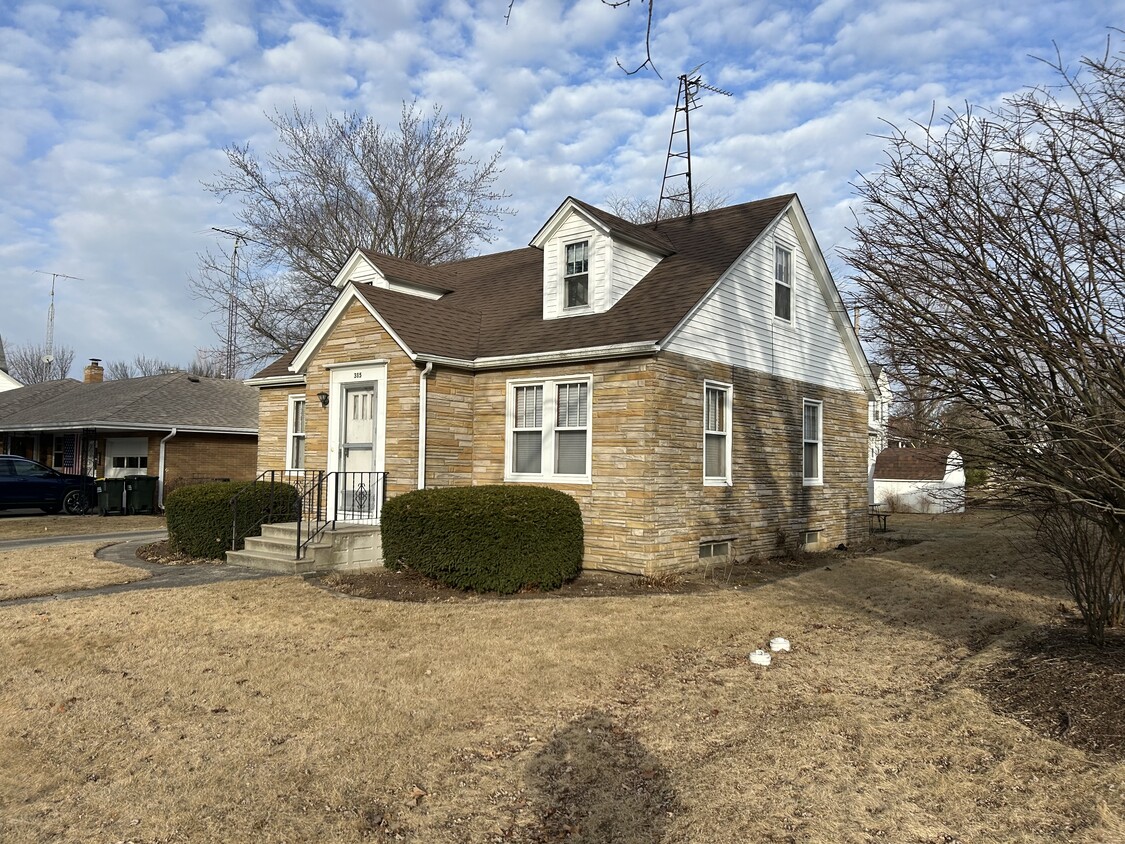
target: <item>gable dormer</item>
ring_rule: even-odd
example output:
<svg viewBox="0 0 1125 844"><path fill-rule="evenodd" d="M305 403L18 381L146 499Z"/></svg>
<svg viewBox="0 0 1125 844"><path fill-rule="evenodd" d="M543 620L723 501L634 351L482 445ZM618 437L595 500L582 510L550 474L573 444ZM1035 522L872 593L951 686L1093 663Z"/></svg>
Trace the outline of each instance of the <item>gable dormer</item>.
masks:
<svg viewBox="0 0 1125 844"><path fill-rule="evenodd" d="M570 197L556 211L532 241L530 245L543 251L543 319L548 320L603 313L622 298L667 255L673 251L667 241L650 229L630 223Z"/></svg>
<svg viewBox="0 0 1125 844"><path fill-rule="evenodd" d="M435 300L451 291L440 283L437 269L390 256L357 248L332 281L334 288L343 289L350 281Z"/></svg>

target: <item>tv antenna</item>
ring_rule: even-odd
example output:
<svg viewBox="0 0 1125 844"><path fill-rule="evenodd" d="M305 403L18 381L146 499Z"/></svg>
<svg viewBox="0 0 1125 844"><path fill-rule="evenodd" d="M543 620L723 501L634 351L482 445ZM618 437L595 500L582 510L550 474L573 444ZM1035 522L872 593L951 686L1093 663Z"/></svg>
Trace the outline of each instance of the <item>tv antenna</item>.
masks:
<svg viewBox="0 0 1125 844"><path fill-rule="evenodd" d="M34 271L39 274L49 275L52 277L50 299L47 322L46 343L42 362L46 364L48 372L55 359L53 347L55 312L54 302L56 281L60 278L71 280L84 280L84 279L60 273L41 271Z"/></svg>
<svg viewBox="0 0 1125 844"><path fill-rule="evenodd" d="M700 64L693 70L679 77L679 85L660 198L658 203L656 224L660 222L662 207L665 201L676 204L681 212L686 207L686 215L690 220L693 215L693 189L691 171L690 112L701 106L697 99L700 89L730 97L732 93L704 82L698 72L704 64ZM681 178L685 180L679 184L674 181ZM679 172L672 171L679 167L684 168Z"/></svg>
<svg viewBox="0 0 1125 844"><path fill-rule="evenodd" d="M234 378L237 365L237 311L238 303L237 290L238 268L238 252L240 247L250 240L245 233L212 226L212 230L228 236L234 238L234 245L231 258L230 287L227 310L227 327L222 365L222 376L230 379Z"/></svg>

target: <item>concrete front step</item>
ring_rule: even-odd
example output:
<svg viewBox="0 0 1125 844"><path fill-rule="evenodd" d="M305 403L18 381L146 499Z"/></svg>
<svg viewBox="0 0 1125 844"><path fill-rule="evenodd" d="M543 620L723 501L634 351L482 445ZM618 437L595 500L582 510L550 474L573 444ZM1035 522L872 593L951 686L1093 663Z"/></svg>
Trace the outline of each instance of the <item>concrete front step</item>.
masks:
<svg viewBox="0 0 1125 844"><path fill-rule="evenodd" d="M247 537L244 551L227 552L227 563L258 569L298 574L319 571L368 568L382 565L381 537L378 525L338 524L334 530L327 530L317 537L317 541L306 548L305 555L301 560L296 560L297 532L296 522L262 525L262 537Z"/></svg>

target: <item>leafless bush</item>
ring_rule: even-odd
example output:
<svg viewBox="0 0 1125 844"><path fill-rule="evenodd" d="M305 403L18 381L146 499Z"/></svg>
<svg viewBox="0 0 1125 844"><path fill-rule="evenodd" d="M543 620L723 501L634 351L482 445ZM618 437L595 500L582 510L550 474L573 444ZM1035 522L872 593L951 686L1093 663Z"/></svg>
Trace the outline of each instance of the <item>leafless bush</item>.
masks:
<svg viewBox="0 0 1125 844"><path fill-rule="evenodd" d="M1106 629L1120 626L1125 620L1125 547L1095 514L1083 513L1072 506L1056 505L1043 510L1039 520L1038 536L1045 550L1061 564L1068 590L1077 605L1086 627L1088 639L1100 646L1104 645Z"/></svg>

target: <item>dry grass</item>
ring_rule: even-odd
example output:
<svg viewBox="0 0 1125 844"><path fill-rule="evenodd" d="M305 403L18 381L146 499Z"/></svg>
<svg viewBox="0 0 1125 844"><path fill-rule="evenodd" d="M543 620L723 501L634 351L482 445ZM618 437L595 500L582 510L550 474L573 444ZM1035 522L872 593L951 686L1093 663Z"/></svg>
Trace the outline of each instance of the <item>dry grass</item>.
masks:
<svg viewBox="0 0 1125 844"><path fill-rule="evenodd" d="M52 536L89 535L135 531L164 530L167 524L163 516L147 516L143 515L103 517L92 515L81 516L53 515L15 516L5 514L0 517L0 540L26 539Z"/></svg>
<svg viewBox="0 0 1125 844"><path fill-rule="evenodd" d="M0 552L0 601L26 597L39 596L147 579L150 575L143 570L95 559L93 555L106 542L93 542L38 546ZM0 626L4 619L0 615Z"/></svg>
<svg viewBox="0 0 1125 844"><path fill-rule="evenodd" d="M1058 600L1019 525L982 526L971 520L899 516L897 530L925 535L954 524L961 537L909 546L880 557L847 560L756 589L681 596L408 604L339 597L293 578L102 597L36 607L0 607L0 839L4 841L178 841L652 842L1106 842L1123 840L1125 766L1065 747L994 713L969 681L1003 653L998 644L1054 616ZM794 644L766 670L750 665L745 656L778 633Z"/></svg>

